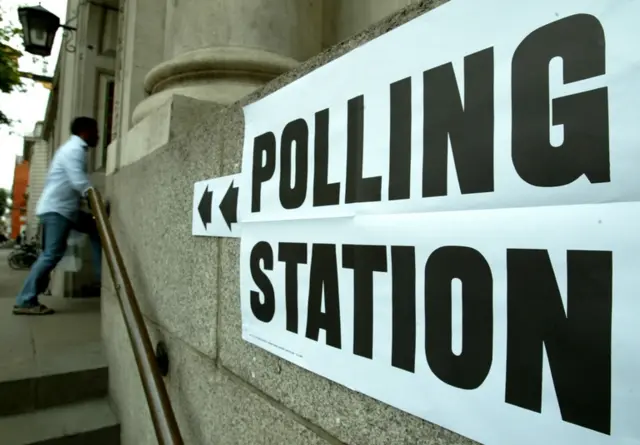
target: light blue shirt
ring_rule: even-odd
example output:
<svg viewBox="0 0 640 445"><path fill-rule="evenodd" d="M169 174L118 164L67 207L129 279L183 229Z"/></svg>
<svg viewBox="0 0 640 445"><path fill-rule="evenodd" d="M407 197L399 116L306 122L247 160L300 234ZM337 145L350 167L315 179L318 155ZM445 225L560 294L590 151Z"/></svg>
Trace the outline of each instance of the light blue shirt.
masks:
<svg viewBox="0 0 640 445"><path fill-rule="evenodd" d="M80 206L80 200L92 186L86 171L86 142L80 137L72 135L70 139L57 150L52 160L42 193L37 206L36 214L41 215L47 213L57 213L72 221L76 219L77 213Z"/></svg>

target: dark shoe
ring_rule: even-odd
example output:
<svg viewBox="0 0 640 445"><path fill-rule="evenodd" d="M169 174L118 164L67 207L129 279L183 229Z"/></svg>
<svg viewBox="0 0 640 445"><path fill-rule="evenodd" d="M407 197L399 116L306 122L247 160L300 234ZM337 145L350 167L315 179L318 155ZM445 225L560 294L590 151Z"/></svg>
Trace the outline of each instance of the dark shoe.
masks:
<svg viewBox="0 0 640 445"><path fill-rule="evenodd" d="M40 304L41 305L27 307L15 306L14 305L13 312L14 315L49 315L54 314L54 310L51 309L44 305Z"/></svg>

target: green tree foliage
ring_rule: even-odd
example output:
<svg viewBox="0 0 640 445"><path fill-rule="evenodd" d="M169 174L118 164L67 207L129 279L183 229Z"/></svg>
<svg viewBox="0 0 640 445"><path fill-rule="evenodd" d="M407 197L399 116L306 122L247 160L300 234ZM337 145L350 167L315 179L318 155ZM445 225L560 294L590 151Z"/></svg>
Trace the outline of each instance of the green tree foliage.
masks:
<svg viewBox="0 0 640 445"><path fill-rule="evenodd" d="M0 91L4 93L10 93L22 88L22 81L19 73L18 62L21 52L10 46L10 42L15 36L20 34L21 30L10 25L3 17L3 11L0 10ZM0 109L0 125L7 125L12 122Z"/></svg>
<svg viewBox="0 0 640 445"><path fill-rule="evenodd" d="M0 218L5 215L6 212L9 206L9 193L6 189L0 188Z"/></svg>

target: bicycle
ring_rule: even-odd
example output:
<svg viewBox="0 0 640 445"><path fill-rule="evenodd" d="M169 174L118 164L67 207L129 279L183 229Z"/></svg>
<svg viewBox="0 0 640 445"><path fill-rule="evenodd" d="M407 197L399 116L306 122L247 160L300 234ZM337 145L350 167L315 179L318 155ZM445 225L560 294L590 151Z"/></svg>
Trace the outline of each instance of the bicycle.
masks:
<svg viewBox="0 0 640 445"><path fill-rule="evenodd" d="M30 269L37 259L41 251L36 239L29 243L23 243L8 256L8 262L10 267L15 270L21 270Z"/></svg>

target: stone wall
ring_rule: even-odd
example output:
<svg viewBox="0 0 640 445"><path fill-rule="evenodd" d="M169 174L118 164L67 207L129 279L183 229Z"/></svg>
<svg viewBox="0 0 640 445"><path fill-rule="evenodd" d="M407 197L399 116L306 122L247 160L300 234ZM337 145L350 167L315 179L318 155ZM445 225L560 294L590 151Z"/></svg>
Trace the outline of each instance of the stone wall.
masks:
<svg viewBox="0 0 640 445"><path fill-rule="evenodd" d="M111 222L153 340L164 340L168 345L171 359L170 372L165 380L186 444L263 444L267 445L340 444L363 445L468 444L472 441L355 392L296 366L242 340L239 283L239 239L198 238L191 235L191 218L193 182L238 172L240 168L244 127L242 106L268 94L333 59L444 2L440 0L418 2L349 40L310 60L234 105L224 106L179 96L172 101L171 142L107 177L107 194L112 202ZM120 309L111 280L104 280L103 303L103 331L110 368L111 393L122 422L124 445L157 444Z"/></svg>

